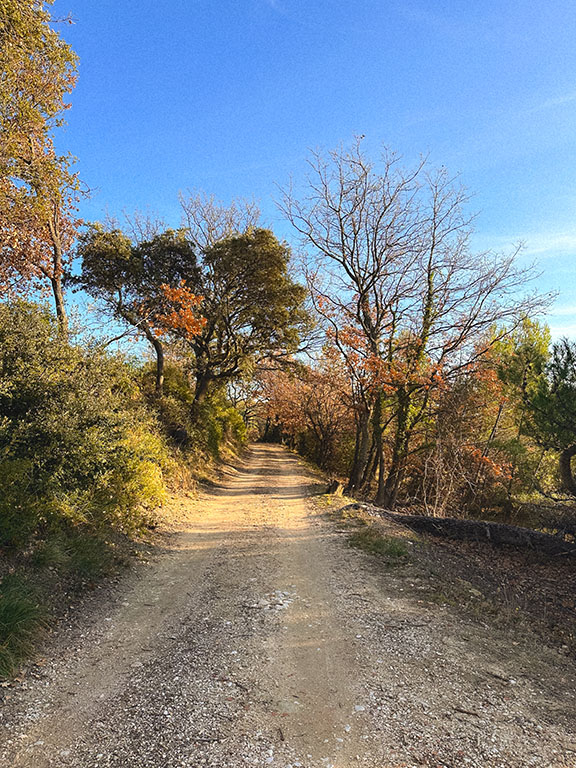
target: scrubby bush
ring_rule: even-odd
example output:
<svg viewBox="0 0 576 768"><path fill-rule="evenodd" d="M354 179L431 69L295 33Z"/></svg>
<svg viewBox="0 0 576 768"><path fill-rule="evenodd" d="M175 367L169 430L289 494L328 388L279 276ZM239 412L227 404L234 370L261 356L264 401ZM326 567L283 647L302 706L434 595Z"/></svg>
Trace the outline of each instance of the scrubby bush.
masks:
<svg viewBox="0 0 576 768"><path fill-rule="evenodd" d="M194 392L195 384L193 377L186 364L179 365L171 361L165 365L164 393L160 400L154 395L152 371L148 366L143 371L143 388L147 395L149 407L157 414L158 420L166 437L172 446L182 450L183 458L195 464L202 463L202 459L219 459L222 444L227 443L241 446L247 439L247 427L240 414L227 397L225 387L212 390L201 403L195 403Z"/></svg>
<svg viewBox="0 0 576 768"><path fill-rule="evenodd" d="M96 528L107 525L124 530L133 529L142 520L141 511L157 504L163 496L163 470L170 461L163 441L156 431L153 419L145 410L134 372L123 360L106 354L97 347L75 345L62 338L52 317L45 309L29 303L0 304L0 482L3 492L0 498L0 546L20 546L32 536L59 528L87 525Z"/></svg>
<svg viewBox="0 0 576 768"><path fill-rule="evenodd" d="M246 426L239 413L230 403L222 390L216 390L202 403L197 412L197 419L195 425L195 432L199 439L203 441L206 449L212 457L218 458L222 443L229 442L240 444L246 441Z"/></svg>
<svg viewBox="0 0 576 768"><path fill-rule="evenodd" d="M123 557L125 537L149 523L151 511L163 500L166 476L186 475L218 457L223 442L241 443L246 434L244 422L222 391L212 391L199 408L194 409L194 393L185 366L167 364L165 395L159 399L150 386L148 369L106 352L103 348L84 339L75 344L64 337L51 313L38 305L23 301L0 304L0 549L6 557L0 572L0 677L12 674L33 647L34 640L53 608L47 584L82 586L114 570Z"/></svg>

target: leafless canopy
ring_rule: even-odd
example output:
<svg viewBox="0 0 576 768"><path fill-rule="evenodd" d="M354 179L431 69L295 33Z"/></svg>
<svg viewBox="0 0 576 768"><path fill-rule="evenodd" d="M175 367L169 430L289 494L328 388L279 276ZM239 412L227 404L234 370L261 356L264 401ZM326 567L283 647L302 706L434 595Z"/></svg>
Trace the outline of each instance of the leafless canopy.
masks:
<svg viewBox="0 0 576 768"><path fill-rule="evenodd" d="M401 484L416 427L429 412L432 394L442 383L474 369L498 335L503 336L524 318L542 308L545 302L541 297L522 295L532 270L516 268L515 253L505 256L492 253L473 254L470 245L472 218L466 212L467 195L460 184L443 168L432 170L423 158L411 169L403 169L397 156L385 150L377 164L365 157L359 139L351 149L341 148L327 154L312 153L307 186L302 195L289 188L284 192L281 208L300 235L305 251L305 272L314 305L347 366L357 414L355 455L349 482L350 489L365 485L378 469L377 503L393 507ZM384 444L384 434L391 431L388 465Z"/></svg>
<svg viewBox="0 0 576 768"><path fill-rule="evenodd" d="M361 331L367 354L389 360L406 355L406 348L417 340L423 355L440 366L459 367L491 328L513 323L543 307L545 298L520 294L533 273L532 268L518 269L515 263L515 254L473 253L470 249L472 217L464 211L468 198L462 186L443 168L432 170L423 158L409 171L401 167L398 157L385 149L378 164L365 157L359 139L350 150L342 148L327 154L313 153L309 161L310 170L306 192L299 196L292 187L284 191L281 208L300 235L307 253L306 268L308 283L318 311L333 328L337 344L343 327L352 324Z"/></svg>
<svg viewBox="0 0 576 768"><path fill-rule="evenodd" d="M256 202L239 198L233 199L230 204L226 205L211 195L196 191L186 194L180 193L180 202L183 213L183 226L187 229L192 240L199 249L204 250L212 246L217 242L232 236L244 233L259 226L260 218L260 210Z"/></svg>

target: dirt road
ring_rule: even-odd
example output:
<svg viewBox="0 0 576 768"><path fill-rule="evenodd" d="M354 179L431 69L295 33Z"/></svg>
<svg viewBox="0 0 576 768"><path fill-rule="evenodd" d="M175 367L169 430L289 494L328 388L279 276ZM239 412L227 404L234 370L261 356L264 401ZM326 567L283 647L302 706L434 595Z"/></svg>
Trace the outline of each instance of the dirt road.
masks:
<svg viewBox="0 0 576 768"><path fill-rule="evenodd" d="M426 586L417 565L391 570L346 545L345 537L308 502L306 489L314 480L297 458L277 446L255 446L245 467L228 475L220 489L191 502L188 529L174 536L171 550L123 581L112 599L92 610L78 625L62 630L47 649L47 664L10 692L1 710L0 765L7 768L105 768L155 768L267 766L322 768L425 766L499 768L573 768L576 764L576 678L570 660L554 651L460 615L458 609L422 599Z"/></svg>

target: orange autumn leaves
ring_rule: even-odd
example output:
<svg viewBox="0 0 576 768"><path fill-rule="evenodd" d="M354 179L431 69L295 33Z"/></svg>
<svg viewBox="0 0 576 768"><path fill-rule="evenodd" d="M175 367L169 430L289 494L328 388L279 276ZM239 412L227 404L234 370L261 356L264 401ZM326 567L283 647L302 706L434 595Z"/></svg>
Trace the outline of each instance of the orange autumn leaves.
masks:
<svg viewBox="0 0 576 768"><path fill-rule="evenodd" d="M330 329L326 330L329 342L337 346L347 363L354 371L355 378L361 382L366 391L381 391L385 396L394 395L401 387L416 391L428 391L441 392L447 385L442 363L435 363L423 352L423 341L413 334L405 333L404 337L394 342L394 355L385 352L378 354L372 351L362 331L351 324L340 326L337 331ZM392 339L383 339L382 344L383 349L389 348Z"/></svg>
<svg viewBox="0 0 576 768"><path fill-rule="evenodd" d="M190 339L200 334L206 323L206 318L197 313L204 297L195 294L187 286L185 280L181 280L177 287L164 284L160 286L162 294L162 308L155 313L153 325L158 335L172 334L182 339Z"/></svg>

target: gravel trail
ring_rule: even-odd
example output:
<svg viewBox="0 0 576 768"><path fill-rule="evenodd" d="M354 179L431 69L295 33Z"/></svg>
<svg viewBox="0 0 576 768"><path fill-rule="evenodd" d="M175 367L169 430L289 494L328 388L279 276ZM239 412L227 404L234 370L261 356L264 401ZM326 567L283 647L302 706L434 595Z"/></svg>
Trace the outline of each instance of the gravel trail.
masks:
<svg viewBox="0 0 576 768"><path fill-rule="evenodd" d="M461 615L456 607L437 605L423 598L424 577L415 566L388 570L363 553L349 548L340 532L307 499L307 489L314 480L301 462L279 446L256 445L241 470L229 473L222 487L194 501L186 500L188 525L173 536L171 550L124 580L110 599L94 606L78 624L61 630L46 649L47 662L8 693L0 711L0 767L5 768L154 768L276 766L283 768L409 768L427 765L431 768L576 768L576 676L570 660L523 635L517 637Z"/></svg>

